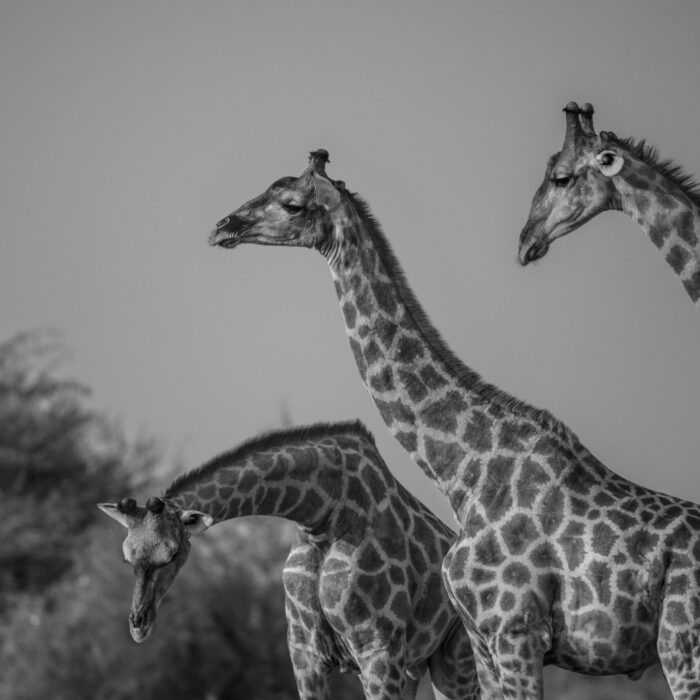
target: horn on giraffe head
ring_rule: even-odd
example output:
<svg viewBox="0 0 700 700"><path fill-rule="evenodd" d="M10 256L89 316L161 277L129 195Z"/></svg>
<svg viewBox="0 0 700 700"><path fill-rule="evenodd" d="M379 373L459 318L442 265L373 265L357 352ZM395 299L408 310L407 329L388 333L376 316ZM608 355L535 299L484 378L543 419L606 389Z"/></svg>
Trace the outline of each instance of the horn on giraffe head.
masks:
<svg viewBox="0 0 700 700"><path fill-rule="evenodd" d="M343 187L339 188L337 182L330 179L325 170L325 165L330 162L328 150L323 149L318 149L309 153L309 164L301 177L306 175L310 176L313 180L316 193L316 202L329 210L336 208L341 203L341 195L339 190L344 188L344 183L342 183Z"/></svg>
<svg viewBox="0 0 700 700"><path fill-rule="evenodd" d="M589 136L596 136L593 124L593 119L594 109L591 103L585 103L581 105L580 112L580 122L584 135Z"/></svg>
<svg viewBox="0 0 700 700"><path fill-rule="evenodd" d="M323 149L318 149L309 153L309 164L308 169L312 172L320 175L328 179L328 177L325 171L325 167L326 163L330 163L329 154L327 150Z"/></svg>
<svg viewBox="0 0 700 700"><path fill-rule="evenodd" d="M564 142L562 150L572 149L580 143L583 132L579 118L580 110L578 103L571 101L563 109L566 115L566 129Z"/></svg>
<svg viewBox="0 0 700 700"><path fill-rule="evenodd" d="M146 506L147 510L156 515L162 513L165 507L165 502L160 498L156 497L152 497L147 500Z"/></svg>
<svg viewBox="0 0 700 700"><path fill-rule="evenodd" d="M138 511L137 502L132 498L128 498L128 497L121 500L118 505L118 510L122 513L126 515L136 515Z"/></svg>

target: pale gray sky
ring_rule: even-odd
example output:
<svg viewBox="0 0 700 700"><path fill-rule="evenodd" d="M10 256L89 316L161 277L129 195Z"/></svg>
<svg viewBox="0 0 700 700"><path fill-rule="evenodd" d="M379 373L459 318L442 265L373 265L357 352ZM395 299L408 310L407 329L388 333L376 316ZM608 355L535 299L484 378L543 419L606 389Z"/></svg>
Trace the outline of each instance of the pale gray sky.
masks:
<svg viewBox="0 0 700 700"><path fill-rule="evenodd" d="M95 387L94 404L153 434L192 465L279 421L282 405L297 423L360 417L369 425L393 471L445 518L449 510L386 431L358 378L325 262L312 251L244 247L233 252L209 249L205 237L216 221L279 177L302 172L310 149L325 146L331 153L330 173L367 199L391 240L418 297L459 357L500 387L553 412L576 430L586 445L610 467L645 485L700 502L700 317L670 269L634 222L619 214L604 215L556 246L538 267L522 269L516 263L517 238L547 159L563 141L562 107L570 100L594 102L597 127L645 138L693 172L700 172L697 134L700 3L679 1L379 2L124 2L18 1L0 2L0 213L0 337L46 325L61 329L74 353L73 372Z"/></svg>

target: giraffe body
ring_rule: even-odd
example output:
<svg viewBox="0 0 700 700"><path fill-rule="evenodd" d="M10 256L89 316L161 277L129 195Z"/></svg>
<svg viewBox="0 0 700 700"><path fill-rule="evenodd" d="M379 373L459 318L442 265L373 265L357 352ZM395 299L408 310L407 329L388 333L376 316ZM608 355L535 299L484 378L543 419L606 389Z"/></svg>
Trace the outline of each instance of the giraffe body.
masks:
<svg viewBox="0 0 700 700"><path fill-rule="evenodd" d="M523 265L544 257L553 241L575 230L601 212L607 210L621 211L631 216L646 233L679 278L692 301L700 310L700 190L695 182L677 166L657 158L654 149L644 143L620 138L610 132L595 133L592 122L593 108L588 103L580 107L572 101L565 109L567 117L567 132L562 150L550 157L543 181L534 196L527 224L520 235L519 258Z"/></svg>
<svg viewBox="0 0 700 700"><path fill-rule="evenodd" d="M173 482L161 499L151 499L147 507L101 503L101 509L130 528L124 547L125 558L134 566L137 582L129 625L136 641L144 641L152 629L158 604L188 555L190 531L200 531L217 522L250 514L275 515L298 522L299 532L283 571L290 654L301 698L328 698L328 674L335 668L360 674L367 698L411 698L423 673L429 668L438 697L478 699L478 682L467 637L441 581L441 563L454 540L454 533L394 479L378 453L371 434L360 423L344 423L274 433L246 443Z"/></svg>
<svg viewBox="0 0 700 700"><path fill-rule="evenodd" d="M265 192L220 221L209 242L231 248L242 242L304 246L318 249L329 262L352 351L365 386L390 431L449 499L462 532L442 565L446 586L471 638L483 697L542 698L542 664L553 663L587 674L624 673L634 677L659 659L676 699L700 697L700 660L691 651L700 639L700 509L692 504L639 487L608 470L551 414L528 405L487 383L450 351L414 297L384 235L361 200L325 175L326 151L316 151L302 177L279 179Z"/></svg>

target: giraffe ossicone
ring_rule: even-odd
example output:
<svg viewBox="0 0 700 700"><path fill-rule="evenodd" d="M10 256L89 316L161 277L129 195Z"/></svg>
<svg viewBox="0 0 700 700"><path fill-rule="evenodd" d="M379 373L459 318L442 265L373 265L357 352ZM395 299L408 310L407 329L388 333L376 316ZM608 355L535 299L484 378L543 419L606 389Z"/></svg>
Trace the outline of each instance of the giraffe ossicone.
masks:
<svg viewBox="0 0 700 700"><path fill-rule="evenodd" d="M616 210L628 214L647 234L679 278L692 301L700 310L700 188L694 179L672 162L659 160L654 149L645 143L617 137L613 132L602 131L597 135L593 127L593 107L587 103L580 107L573 101L566 106L566 133L562 150L549 157L544 179L535 193L527 222L520 235L518 256L521 264L526 265L545 256L552 242L572 232L603 211Z"/></svg>
<svg viewBox="0 0 700 700"><path fill-rule="evenodd" d="M383 461L368 430L359 422L317 425L272 433L253 439L174 480L161 497L151 497L143 508L130 499L98 507L129 530L123 545L124 558L134 567L135 581L129 624L134 641L144 642L154 627L157 608L189 555L191 537L224 520L253 514L280 516L298 523L300 533L288 556L283 572L290 657L302 699L328 699L328 676L334 668L359 673L368 700L413 698L419 680L428 668L437 697L455 700L479 700L479 687L469 640L441 582L441 564L455 537L453 531L396 481Z"/></svg>
<svg viewBox="0 0 700 700"><path fill-rule="evenodd" d="M306 169L300 177L283 177L232 213L209 237L213 246L234 247L243 243L309 247L322 253L329 264L351 348L361 377L387 428L447 497L462 530L443 563L443 578L472 642L483 697L542 698L544 663L595 676L624 673L635 678L646 668L660 661L675 698L700 697L700 659L694 650L700 645L700 507L634 484L608 469L579 442L575 434L548 412L536 408L489 384L453 354L418 303L386 238L364 202L357 195L339 189L340 206L319 206L315 179L324 176ZM590 109L581 114L567 111L570 132L577 139L588 138Z"/></svg>

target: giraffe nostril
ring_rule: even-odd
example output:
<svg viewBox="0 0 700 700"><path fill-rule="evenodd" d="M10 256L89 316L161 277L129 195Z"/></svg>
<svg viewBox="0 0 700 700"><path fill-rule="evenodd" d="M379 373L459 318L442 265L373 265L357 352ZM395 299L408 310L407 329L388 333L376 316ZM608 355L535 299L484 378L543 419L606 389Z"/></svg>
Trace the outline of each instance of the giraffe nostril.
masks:
<svg viewBox="0 0 700 700"><path fill-rule="evenodd" d="M230 217L226 217L217 222L216 226L217 230L225 226L229 223L230 219Z"/></svg>

